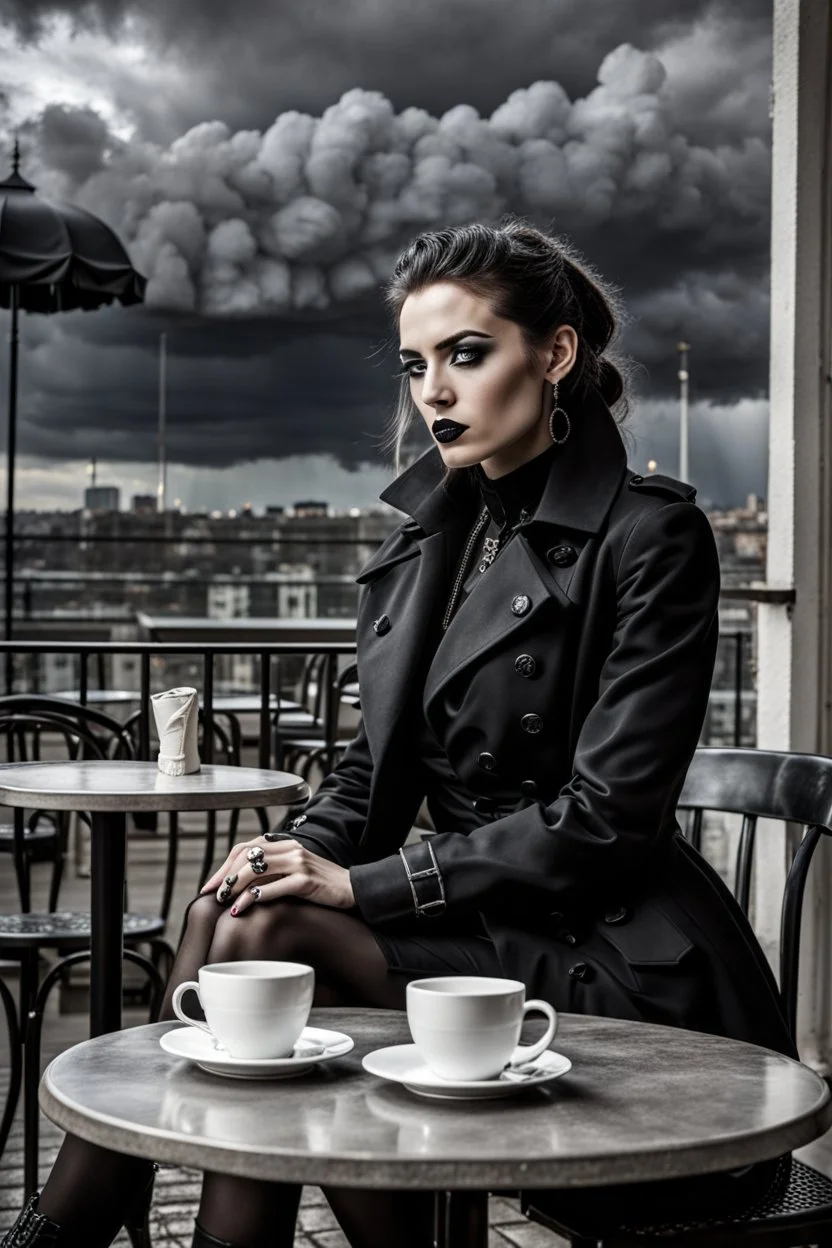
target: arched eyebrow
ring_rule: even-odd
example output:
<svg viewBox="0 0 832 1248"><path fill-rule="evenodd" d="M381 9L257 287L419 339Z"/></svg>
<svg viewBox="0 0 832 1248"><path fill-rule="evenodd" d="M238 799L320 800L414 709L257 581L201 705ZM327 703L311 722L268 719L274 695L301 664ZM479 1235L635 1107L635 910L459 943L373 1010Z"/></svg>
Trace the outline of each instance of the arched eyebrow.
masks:
<svg viewBox="0 0 832 1248"><path fill-rule="evenodd" d="M488 339L494 336L476 330L466 329L444 339L435 345L435 350L439 351L455 344L462 339L466 337L471 336ZM402 348L399 353L401 359L421 358L421 353Z"/></svg>

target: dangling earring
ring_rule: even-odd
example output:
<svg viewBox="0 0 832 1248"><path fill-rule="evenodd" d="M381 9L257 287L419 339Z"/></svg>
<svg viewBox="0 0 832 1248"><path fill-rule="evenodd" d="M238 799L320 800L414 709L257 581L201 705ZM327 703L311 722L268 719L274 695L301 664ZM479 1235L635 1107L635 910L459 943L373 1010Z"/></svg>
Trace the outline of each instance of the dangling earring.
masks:
<svg viewBox="0 0 832 1248"><path fill-rule="evenodd" d="M549 419L549 431L552 442L556 444L562 444L566 442L571 432L571 423L568 415L565 410L558 405L558 381L553 382L553 404ZM566 431L563 437L557 438L554 432L554 421L555 417L559 412L566 422Z"/></svg>

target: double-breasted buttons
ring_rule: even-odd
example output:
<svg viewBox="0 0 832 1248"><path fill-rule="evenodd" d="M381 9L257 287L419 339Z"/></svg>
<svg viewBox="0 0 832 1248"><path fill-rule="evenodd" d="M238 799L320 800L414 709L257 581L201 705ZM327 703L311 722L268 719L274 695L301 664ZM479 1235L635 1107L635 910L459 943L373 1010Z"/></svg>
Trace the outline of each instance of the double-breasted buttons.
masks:
<svg viewBox="0 0 832 1248"><path fill-rule="evenodd" d="M584 962L579 962L572 965L568 971L568 975L573 979L584 982L590 982L594 976L593 968Z"/></svg>
<svg viewBox="0 0 832 1248"><path fill-rule="evenodd" d="M612 925L624 923L629 919L630 913L627 907L623 906L619 906L609 909L604 915L604 922Z"/></svg>
<svg viewBox="0 0 832 1248"><path fill-rule="evenodd" d="M391 622L389 618L386 614L384 614L374 621L372 626L376 634L380 636L385 635L391 629Z"/></svg>
<svg viewBox="0 0 832 1248"><path fill-rule="evenodd" d="M522 730L530 734L537 734L542 731L544 724L542 718L533 712L522 716L520 723Z"/></svg>
<svg viewBox="0 0 832 1248"><path fill-rule="evenodd" d="M569 566L575 562L577 558L577 552L573 546L568 544L560 544L550 548L547 552L547 557L551 563L559 567L564 567Z"/></svg>
<svg viewBox="0 0 832 1248"><path fill-rule="evenodd" d="M514 596L511 603L511 612L518 616L523 616L528 612L531 606L531 600L527 594L519 594Z"/></svg>
<svg viewBox="0 0 832 1248"><path fill-rule="evenodd" d="M533 780L525 780L521 782L520 787L521 792L524 796L532 798L536 797L537 793L537 783Z"/></svg>
<svg viewBox="0 0 832 1248"><path fill-rule="evenodd" d="M485 797L478 797L473 800L472 804L473 808L478 814L491 815L495 813L496 809L496 804L493 799Z"/></svg>
<svg viewBox="0 0 832 1248"><path fill-rule="evenodd" d="M483 752L478 755L477 766L483 770L491 772L495 770L497 765L497 761L493 754L487 752Z"/></svg>
<svg viewBox="0 0 832 1248"><path fill-rule="evenodd" d="M640 485L644 479L642 475L636 474L630 479L629 486Z"/></svg>
<svg viewBox="0 0 832 1248"><path fill-rule="evenodd" d="M515 671L525 678L531 678L535 674L537 665L534 657L528 654L521 654L516 658L514 663Z"/></svg>

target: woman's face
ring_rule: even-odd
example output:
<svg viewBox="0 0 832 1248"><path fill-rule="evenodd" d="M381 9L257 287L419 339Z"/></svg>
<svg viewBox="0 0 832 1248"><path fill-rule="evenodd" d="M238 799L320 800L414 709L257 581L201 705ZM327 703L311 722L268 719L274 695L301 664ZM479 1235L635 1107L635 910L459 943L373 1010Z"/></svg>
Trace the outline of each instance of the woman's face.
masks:
<svg viewBox="0 0 832 1248"><path fill-rule="evenodd" d="M537 351L532 368L519 325L495 315L487 301L452 282L438 282L408 296L402 305L399 321L401 363L409 375L411 395L448 467L459 468L480 463L488 476L496 479L544 451L551 443L548 422L552 393L551 384L564 376L572 366L577 350L577 336L572 326L560 326L550 341Z"/></svg>

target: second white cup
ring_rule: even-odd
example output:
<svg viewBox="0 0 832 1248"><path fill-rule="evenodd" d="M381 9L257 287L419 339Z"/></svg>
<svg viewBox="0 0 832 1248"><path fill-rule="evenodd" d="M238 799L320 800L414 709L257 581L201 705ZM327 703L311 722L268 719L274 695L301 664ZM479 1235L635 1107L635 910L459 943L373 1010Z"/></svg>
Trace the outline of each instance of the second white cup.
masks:
<svg viewBox="0 0 832 1248"><path fill-rule="evenodd" d="M307 965L293 962L257 960L210 964L200 968L197 981L181 983L172 994L172 1009L183 1022L207 1032L232 1056L241 1059L267 1059L290 1056L306 1024L311 1009L315 983L314 969ZM182 997L189 989L196 992L205 1015L206 1023L189 1016L182 1009Z"/></svg>
<svg viewBox="0 0 832 1248"><path fill-rule="evenodd" d="M548 1047L556 1034L558 1022L556 1011L549 1003L541 1000L525 1001L525 984L517 980L474 976L446 976L413 981L407 985L406 996L407 1015L412 1037L421 1057L434 1073L448 1080L471 1081L493 1079L509 1064L518 1064L535 1059ZM537 1043L527 1046L518 1045L522 1024L529 1011L541 1011L549 1020L545 1034Z"/></svg>

